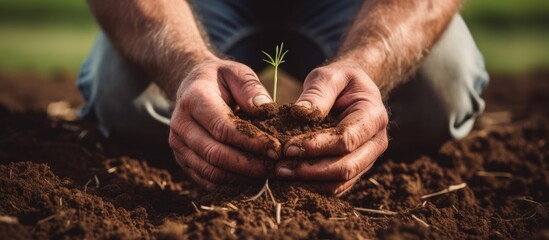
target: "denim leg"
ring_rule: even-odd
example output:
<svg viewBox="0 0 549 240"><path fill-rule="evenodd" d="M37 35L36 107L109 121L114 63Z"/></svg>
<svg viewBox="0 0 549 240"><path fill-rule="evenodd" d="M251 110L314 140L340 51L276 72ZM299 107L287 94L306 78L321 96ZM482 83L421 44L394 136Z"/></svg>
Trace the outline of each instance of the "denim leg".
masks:
<svg viewBox="0 0 549 240"><path fill-rule="evenodd" d="M129 140L141 139L139 141L145 143L152 143L167 142L168 127L156 121L147 113L144 107L144 102L150 102L155 110L162 115L167 116L171 111L169 103L156 85L151 83L146 74L138 67L131 63L121 56L105 35L101 33L97 39L90 55L81 68L77 84L87 103L80 110L81 117L94 116L98 122L100 131L107 137L114 136Z"/></svg>
<svg viewBox="0 0 549 240"><path fill-rule="evenodd" d="M153 119L146 109L146 103L150 103L155 111L165 117L170 117L172 110L171 105L160 89L151 80L142 69L126 60L111 43L102 32L98 37L89 56L80 69L77 85L87 103L80 110L80 117L94 117L98 122L99 128L106 137L112 136L142 143L167 143L168 127ZM223 52L251 29L243 21L239 20L237 12L241 10L242 5L238 5L236 0L227 1L207 0L194 1L195 9L203 20L203 25L209 30L212 43L217 50Z"/></svg>
<svg viewBox="0 0 549 240"><path fill-rule="evenodd" d="M438 146L449 139L459 139L465 137L471 130L477 116L483 112L485 104L480 95L489 82L489 77L486 71L483 58L461 16L455 15L440 39L431 50L415 77L392 92L390 97L389 104L392 114L390 126L391 144L391 149L407 149Z"/></svg>

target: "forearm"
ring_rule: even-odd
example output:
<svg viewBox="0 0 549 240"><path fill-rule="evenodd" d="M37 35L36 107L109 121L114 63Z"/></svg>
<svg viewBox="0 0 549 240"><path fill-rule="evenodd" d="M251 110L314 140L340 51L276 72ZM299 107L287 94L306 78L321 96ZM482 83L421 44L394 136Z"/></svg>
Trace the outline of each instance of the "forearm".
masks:
<svg viewBox="0 0 549 240"><path fill-rule="evenodd" d="M180 82L193 66L205 60L215 58L209 49L200 31L189 4L185 1L153 0L88 0L91 9L105 33L117 48L126 58L144 68L150 73L153 79L167 94L173 101Z"/></svg>
<svg viewBox="0 0 549 240"><path fill-rule="evenodd" d="M423 57L440 36L447 25L460 6L460 0L367 0L363 5L342 43L338 53L337 60L349 60L360 64L377 85L384 97L397 85L408 78L414 71Z"/></svg>

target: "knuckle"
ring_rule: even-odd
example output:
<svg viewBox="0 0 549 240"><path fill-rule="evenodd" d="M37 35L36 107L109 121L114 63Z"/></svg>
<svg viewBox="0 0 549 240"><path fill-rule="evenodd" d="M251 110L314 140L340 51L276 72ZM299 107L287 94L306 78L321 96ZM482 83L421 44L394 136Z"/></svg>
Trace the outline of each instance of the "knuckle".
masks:
<svg viewBox="0 0 549 240"><path fill-rule="evenodd" d="M352 152L358 148L362 143L362 136L361 138L362 133L356 128L352 127L348 127L344 132L341 139L341 148L345 154L348 154Z"/></svg>
<svg viewBox="0 0 549 240"><path fill-rule="evenodd" d="M176 147L178 143L176 142L178 141L175 136L173 132L173 130L172 130L169 135L169 140L168 138L169 145L171 148L175 148Z"/></svg>
<svg viewBox="0 0 549 240"><path fill-rule="evenodd" d="M378 117L378 120L383 129L384 128L388 125L389 119L387 111L385 107L383 106L381 106L377 108L377 113L376 113Z"/></svg>
<svg viewBox="0 0 549 240"><path fill-rule="evenodd" d="M385 132L381 133L383 134L379 142L380 147L383 151L387 150L387 149L389 145L388 136L387 138L387 133Z"/></svg>
<svg viewBox="0 0 549 240"><path fill-rule="evenodd" d="M196 84L190 84L185 91L182 92L178 102L179 106L178 110L179 109L185 112L194 107L195 103L200 101L198 100L206 97L203 92L201 88Z"/></svg>
<svg viewBox="0 0 549 240"><path fill-rule="evenodd" d="M309 85L306 91L306 94L312 97L320 99L324 99L328 97L325 90L322 86L324 86L325 85L318 83L320 82L316 82Z"/></svg>
<svg viewBox="0 0 549 240"><path fill-rule="evenodd" d="M346 181L348 181L354 178L360 171L358 164L354 161L350 161L347 165L346 163L342 168L341 175L341 180Z"/></svg>
<svg viewBox="0 0 549 240"><path fill-rule="evenodd" d="M259 80L257 78L249 76L244 76L241 84L241 89L242 93L246 94L253 94L258 91L260 91L263 86Z"/></svg>
<svg viewBox="0 0 549 240"><path fill-rule="evenodd" d="M219 166L220 164L220 160L223 158L219 155L221 155L221 152L219 146L216 144L209 144L205 146L203 151L205 160L209 163L215 166Z"/></svg>
<svg viewBox="0 0 549 240"><path fill-rule="evenodd" d="M222 173L219 171L214 167L210 165L206 165L200 170L205 179L213 183L221 183L223 178Z"/></svg>
<svg viewBox="0 0 549 240"><path fill-rule="evenodd" d="M222 142L226 142L229 138L230 132L230 127L229 127L224 119L220 117L217 117L216 119L212 121L212 125L210 128L212 132L213 137L218 141Z"/></svg>

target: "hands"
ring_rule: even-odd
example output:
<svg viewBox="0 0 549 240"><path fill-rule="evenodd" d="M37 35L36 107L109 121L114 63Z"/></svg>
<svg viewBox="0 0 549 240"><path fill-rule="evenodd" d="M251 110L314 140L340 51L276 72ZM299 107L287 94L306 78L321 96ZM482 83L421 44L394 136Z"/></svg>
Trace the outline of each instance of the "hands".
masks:
<svg viewBox="0 0 549 240"><path fill-rule="evenodd" d="M362 174L369 170L375 161L387 148L388 142L386 127L388 122L388 116L378 88L366 73L357 65L352 62L339 61L313 70L304 81L304 91L296 103L301 108L312 110L317 107L325 117L331 110L339 114L339 123L337 128L329 132L314 133L297 136L286 143L283 150L285 156L296 157L315 158L311 163L304 163L292 169L292 163L285 161L277 163L276 172L279 177L304 181L309 183L320 192L336 195L340 195L349 190Z"/></svg>
<svg viewBox="0 0 549 240"><path fill-rule="evenodd" d="M178 163L188 175L200 185L210 191L216 189L218 185L245 181L251 178L266 178L268 172L266 163L259 155L263 154L272 159L277 159L281 154L281 146L277 140L265 133L261 133L257 136L251 138L238 131L236 123L231 118L233 112L231 108L237 105L245 112L251 115L256 114L258 106L271 103L272 100L254 72L243 64L214 58L195 66L181 83L179 88L171 121L169 142ZM255 154L246 154L247 151Z"/></svg>
<svg viewBox="0 0 549 240"><path fill-rule="evenodd" d="M271 99L253 71L244 65L235 62L215 59L196 65L180 85L171 121L169 142L178 163L188 175L200 185L208 190L215 190L221 184L246 181L252 178L265 178L269 174L266 162L260 155L265 155L276 161L281 155L308 158L316 158L311 164L305 163L290 169L292 164L286 161L277 162L276 173L279 177L308 182L320 192L340 195L349 189L386 149L388 144L386 129L388 117L377 87L362 69L350 62L337 62L317 69L311 72L304 82L304 91L296 104L306 109L318 108L325 117L331 110L339 114L340 124L332 132L314 133L313 139L306 135L297 136L287 142L283 150L278 140L261 131L259 136L251 138L238 131L236 124L231 118L233 107L237 105L248 114L255 115L259 105L272 103Z"/></svg>

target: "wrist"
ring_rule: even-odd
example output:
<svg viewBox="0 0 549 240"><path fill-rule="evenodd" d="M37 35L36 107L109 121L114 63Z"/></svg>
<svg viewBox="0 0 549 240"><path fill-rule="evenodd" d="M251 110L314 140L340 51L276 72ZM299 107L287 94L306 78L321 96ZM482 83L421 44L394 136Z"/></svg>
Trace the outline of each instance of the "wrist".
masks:
<svg viewBox="0 0 549 240"><path fill-rule="evenodd" d="M160 65L155 77L156 81L166 94L168 98L173 101L175 100L178 89L182 81L192 70L196 66L207 61L220 60L217 56L207 49L201 50L188 50L174 51L171 56L167 56L164 62L165 64Z"/></svg>
<svg viewBox="0 0 549 240"><path fill-rule="evenodd" d="M381 79L379 75L382 72L381 69L383 65L387 58L387 52L383 44L375 44L371 43L366 46L358 46L351 48L347 48L343 47L338 53L335 61L339 62L348 63L354 63L359 65L372 79L376 85L380 86L381 82L379 80Z"/></svg>

